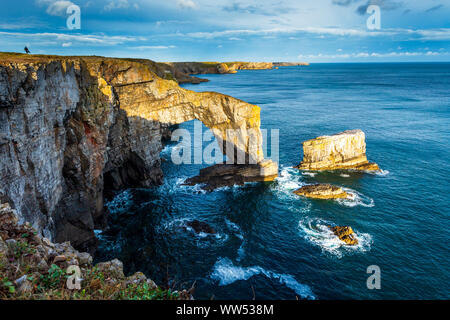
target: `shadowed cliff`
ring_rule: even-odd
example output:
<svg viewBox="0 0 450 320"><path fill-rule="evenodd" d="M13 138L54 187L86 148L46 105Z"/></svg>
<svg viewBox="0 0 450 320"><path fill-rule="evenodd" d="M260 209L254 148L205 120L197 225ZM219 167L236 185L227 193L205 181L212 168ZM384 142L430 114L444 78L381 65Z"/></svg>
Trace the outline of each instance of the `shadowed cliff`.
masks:
<svg viewBox="0 0 450 320"><path fill-rule="evenodd" d="M249 163L260 163L263 159L259 107L225 95L211 92L198 93L180 88L176 82L160 78L153 71L154 62L96 57L74 57L40 56L0 53L0 196L8 201L17 211L22 222L28 221L42 234L57 241L70 240L75 247L88 250L95 242L94 228L101 228L105 223L103 208L103 195L106 189L118 189L130 187L145 187L160 184L163 177L160 167L161 139L170 126L194 119L200 120L213 131L219 142L230 142L233 148L244 152ZM226 133L230 128L236 133L230 138Z"/></svg>

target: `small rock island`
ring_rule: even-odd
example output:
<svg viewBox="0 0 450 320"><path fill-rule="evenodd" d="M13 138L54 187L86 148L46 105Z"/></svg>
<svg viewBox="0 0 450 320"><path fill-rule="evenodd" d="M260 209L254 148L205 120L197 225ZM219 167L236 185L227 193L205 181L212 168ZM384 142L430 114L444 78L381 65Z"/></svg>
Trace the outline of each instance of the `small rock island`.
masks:
<svg viewBox="0 0 450 320"><path fill-rule="evenodd" d="M360 171L376 171L381 170L376 163L372 163L367 160L366 153L365 133L360 130L350 130L330 136L321 136L314 139L303 142L303 160L297 168L301 170L313 170L311 171L350 169Z"/></svg>
<svg viewBox="0 0 450 320"><path fill-rule="evenodd" d="M358 240L352 228L348 226L337 226L333 227L329 226L329 228L340 240L344 242L348 245L356 245L358 244Z"/></svg>
<svg viewBox="0 0 450 320"><path fill-rule="evenodd" d="M293 192L296 193L295 194L309 198L318 199L333 199L348 198L349 195L342 188L328 184L316 184L312 185L307 185Z"/></svg>

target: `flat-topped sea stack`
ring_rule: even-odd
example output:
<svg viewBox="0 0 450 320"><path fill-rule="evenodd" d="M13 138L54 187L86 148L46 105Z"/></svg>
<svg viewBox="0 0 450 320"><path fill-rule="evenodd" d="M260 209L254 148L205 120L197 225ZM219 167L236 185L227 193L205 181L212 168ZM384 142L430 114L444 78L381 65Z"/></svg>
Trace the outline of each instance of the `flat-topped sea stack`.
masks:
<svg viewBox="0 0 450 320"><path fill-rule="evenodd" d="M356 245L358 244L358 240L354 232L351 227L347 226L337 226L333 227L329 226L329 229L342 241L348 245Z"/></svg>
<svg viewBox="0 0 450 320"><path fill-rule="evenodd" d="M319 199L339 199L346 198L349 196L342 188L328 184L316 184L312 185L307 185L293 192L300 196L304 196L308 198Z"/></svg>
<svg viewBox="0 0 450 320"><path fill-rule="evenodd" d="M359 130L351 130L329 136L321 136L317 138L303 142L303 160L297 168L301 170L311 170L313 171L328 170L351 169L361 171L376 171L380 170L377 164L368 161L366 155L366 150L365 135L363 131Z"/></svg>

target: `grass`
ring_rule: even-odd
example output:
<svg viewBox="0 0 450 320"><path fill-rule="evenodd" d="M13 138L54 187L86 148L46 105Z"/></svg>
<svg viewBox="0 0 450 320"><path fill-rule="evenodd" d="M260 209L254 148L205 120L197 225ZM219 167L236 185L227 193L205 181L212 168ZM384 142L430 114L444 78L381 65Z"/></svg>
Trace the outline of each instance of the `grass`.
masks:
<svg viewBox="0 0 450 320"><path fill-rule="evenodd" d="M80 267L81 275L80 290L70 290L67 286L67 281L72 275L68 274L66 270L56 264L52 264L45 270L39 270L38 266L37 245L35 231L29 226L18 226L13 230L5 230L0 225L0 236L4 239L14 238L15 242L8 244L9 248L5 256L5 251L0 252L0 299L7 300L31 299L36 300L155 300L176 300L180 298L180 294L174 290L151 286L148 282L134 283L123 276L117 276L117 272L101 271L98 266L90 266ZM14 281L25 276L29 285L28 290L22 290ZM49 256L47 260L52 260Z"/></svg>

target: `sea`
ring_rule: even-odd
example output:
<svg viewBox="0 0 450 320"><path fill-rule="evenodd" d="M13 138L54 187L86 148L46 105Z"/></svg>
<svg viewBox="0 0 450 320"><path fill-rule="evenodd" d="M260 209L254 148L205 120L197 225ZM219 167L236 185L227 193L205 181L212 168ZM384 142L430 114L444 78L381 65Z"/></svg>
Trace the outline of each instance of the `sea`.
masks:
<svg viewBox="0 0 450 320"><path fill-rule="evenodd" d="M176 289L195 287L195 299L312 299L316 300L343 299L450 299L450 291L450 63L371 63L339 64L335 63L264 70L240 71L236 74L200 76L211 81L197 85L189 84L182 86L188 90L220 92L259 106L261 110L261 128L278 134L279 177L274 182L254 183L205 192L198 186L183 186L184 180L195 175L208 164L175 164L171 156L179 147L178 141L169 142L161 153L164 185L147 189L128 189L120 192L106 204L110 213L108 230L98 231L99 245L96 261L118 258L123 261L126 275L141 271L160 285ZM367 159L378 164L382 170L376 173L338 172L303 172L293 168L302 161L302 142L319 136L335 134L349 129L361 129L366 135ZM297 196L292 192L302 186L316 183L328 183L343 187L352 197L345 200L312 200ZM327 226L351 226L360 241L357 246L348 246L334 236ZM187 223L194 220L205 222L215 230L216 234L196 233ZM193 133L196 122L192 121L179 126ZM374 289L374 275L380 282Z"/></svg>

